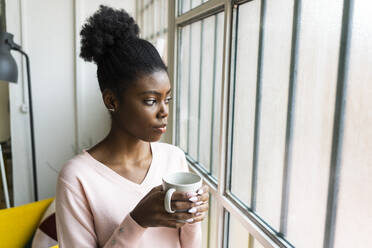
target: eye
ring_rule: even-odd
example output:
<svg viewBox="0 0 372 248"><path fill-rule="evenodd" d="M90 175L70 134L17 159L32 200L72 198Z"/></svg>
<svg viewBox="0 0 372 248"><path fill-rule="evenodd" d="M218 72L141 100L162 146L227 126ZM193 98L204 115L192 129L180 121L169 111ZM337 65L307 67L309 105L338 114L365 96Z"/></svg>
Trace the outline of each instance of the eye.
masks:
<svg viewBox="0 0 372 248"><path fill-rule="evenodd" d="M144 100L144 102L146 105L153 106L156 101L155 99L150 99L148 100Z"/></svg>
<svg viewBox="0 0 372 248"><path fill-rule="evenodd" d="M165 102L168 104L173 98L172 97L168 97L168 99L167 97Z"/></svg>

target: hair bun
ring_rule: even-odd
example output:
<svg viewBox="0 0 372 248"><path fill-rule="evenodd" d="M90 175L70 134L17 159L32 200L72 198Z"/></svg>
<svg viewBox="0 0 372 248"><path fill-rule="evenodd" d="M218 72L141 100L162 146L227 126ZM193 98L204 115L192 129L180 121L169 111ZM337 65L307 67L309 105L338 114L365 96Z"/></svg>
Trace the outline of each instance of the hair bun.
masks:
<svg viewBox="0 0 372 248"><path fill-rule="evenodd" d="M123 9L114 9L108 6L100 5L99 10L87 19L87 22L84 24L80 33L81 37L81 46L80 57L87 61L94 61L96 64L106 52L108 50L113 47L129 40L138 38L139 28L132 17Z"/></svg>

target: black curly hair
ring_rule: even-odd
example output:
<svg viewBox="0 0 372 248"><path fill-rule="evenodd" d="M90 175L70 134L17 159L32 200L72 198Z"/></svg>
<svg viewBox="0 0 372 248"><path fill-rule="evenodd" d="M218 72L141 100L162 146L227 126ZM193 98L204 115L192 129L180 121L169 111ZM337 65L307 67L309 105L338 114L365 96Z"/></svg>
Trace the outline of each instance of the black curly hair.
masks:
<svg viewBox="0 0 372 248"><path fill-rule="evenodd" d="M84 24L80 33L81 37L81 46L80 57L87 61L94 61L97 65L97 76L101 92L107 88L111 89L119 98L123 91L136 81L139 77L163 70L167 73L167 69L156 48L149 42L143 39L139 38L139 28L132 17L123 9L114 9L108 6L100 5L98 10L88 18L86 23Z"/></svg>

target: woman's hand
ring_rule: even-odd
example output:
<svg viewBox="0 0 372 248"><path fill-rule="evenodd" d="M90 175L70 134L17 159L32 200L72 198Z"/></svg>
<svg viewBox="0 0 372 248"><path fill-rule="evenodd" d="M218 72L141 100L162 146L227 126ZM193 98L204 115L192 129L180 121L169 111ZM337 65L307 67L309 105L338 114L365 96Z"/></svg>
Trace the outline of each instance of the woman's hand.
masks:
<svg viewBox="0 0 372 248"><path fill-rule="evenodd" d="M198 190L200 194L188 192L174 192L172 196L171 206L175 213L169 213L165 211L164 204L164 200L166 192L162 190L162 185L155 187L143 198L131 212L131 216L137 223L143 227L157 227L161 226L175 228L180 228L187 223L178 222L176 220L182 220L188 223L193 223L201 221L205 218L205 214L208 209L208 202L209 198L208 187L205 185Z"/></svg>

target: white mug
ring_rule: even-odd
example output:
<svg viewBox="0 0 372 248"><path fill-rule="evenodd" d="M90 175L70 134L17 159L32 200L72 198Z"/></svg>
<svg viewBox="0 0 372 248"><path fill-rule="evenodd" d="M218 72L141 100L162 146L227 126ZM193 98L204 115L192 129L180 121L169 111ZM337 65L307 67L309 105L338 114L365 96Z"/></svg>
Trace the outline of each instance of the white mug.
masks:
<svg viewBox="0 0 372 248"><path fill-rule="evenodd" d="M165 209L168 213L175 213L175 211L171 209L171 198L173 194L175 191L182 192L193 192L197 191L201 186L202 188L202 178L198 175L193 173L187 172L176 172L163 177L162 182L163 180L163 190L167 192L166 193L164 201L164 205Z"/></svg>

